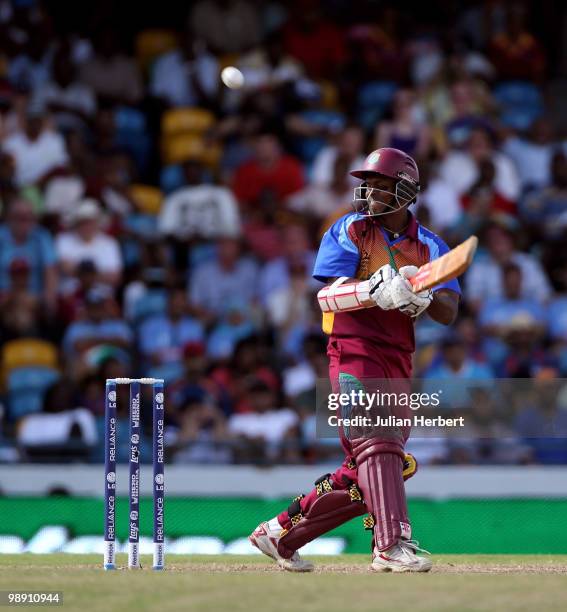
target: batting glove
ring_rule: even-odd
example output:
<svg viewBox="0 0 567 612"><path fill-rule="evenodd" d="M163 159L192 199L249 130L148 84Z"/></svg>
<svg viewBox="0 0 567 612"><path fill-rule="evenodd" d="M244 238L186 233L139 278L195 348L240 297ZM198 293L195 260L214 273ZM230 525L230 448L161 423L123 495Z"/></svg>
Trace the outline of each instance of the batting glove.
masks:
<svg viewBox="0 0 567 612"><path fill-rule="evenodd" d="M433 298L432 291L428 289L417 293L413 292L412 287L408 279L415 275L419 269L415 266L405 266L399 269L399 274L391 282L390 292L394 307L413 318L418 317L422 312L428 308Z"/></svg>
<svg viewBox="0 0 567 612"><path fill-rule="evenodd" d="M393 302L391 294L391 284L394 278L398 276L396 272L391 266L390 264L386 264L377 270L369 279L369 295L383 311L393 309L396 307Z"/></svg>

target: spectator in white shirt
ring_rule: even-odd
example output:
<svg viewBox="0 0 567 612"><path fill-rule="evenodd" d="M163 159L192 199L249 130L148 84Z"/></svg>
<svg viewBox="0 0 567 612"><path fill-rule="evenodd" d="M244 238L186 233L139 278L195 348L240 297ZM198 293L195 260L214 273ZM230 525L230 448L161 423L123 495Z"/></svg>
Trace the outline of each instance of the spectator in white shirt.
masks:
<svg viewBox="0 0 567 612"><path fill-rule="evenodd" d="M276 393L263 382L259 381L250 382L248 394L251 411L243 414L235 414L230 417L228 424L229 431L240 439L240 443L235 447L241 461L253 461L257 463L261 463L266 460L277 460L280 455L284 453L289 454L292 449L284 449L285 440L290 436L292 430L299 425L299 418L296 412L288 408L278 408Z"/></svg>
<svg viewBox="0 0 567 612"><path fill-rule="evenodd" d="M99 230L102 219L102 212L97 202L91 199L85 199L77 207L73 215L73 229L58 236L56 242L56 249L63 274L71 277L75 275L79 264L87 260L93 262L99 274L100 280L104 283L116 286L120 282L123 265L122 257L118 241Z"/></svg>
<svg viewBox="0 0 567 612"><path fill-rule="evenodd" d="M451 150L441 164L439 173L441 178L449 184L461 195L466 194L479 178L479 163L488 159L494 164L496 174L494 184L497 191L509 201L516 202L520 194L520 180L513 162L504 154L497 152L494 148L490 134L484 128L475 128L471 133L464 150Z"/></svg>
<svg viewBox="0 0 567 612"><path fill-rule="evenodd" d="M487 251L486 256L477 256L466 277L466 287L465 296L475 310L479 309L487 299L504 299L504 269L506 264L513 263L520 269L522 279L521 298L541 303L545 302L551 297L551 289L549 281L539 261L532 255L517 251L514 244L514 235L512 231L498 223L494 222L488 225L484 231L484 241Z"/></svg>
<svg viewBox="0 0 567 612"><path fill-rule="evenodd" d="M205 50L193 37L189 30L180 36L178 48L159 57L153 66L150 90L153 95L164 99L169 106L178 107L208 106L217 93L219 81L219 67L217 59Z"/></svg>
<svg viewBox="0 0 567 612"><path fill-rule="evenodd" d="M15 161L16 171L16 182L18 186L25 186L40 182L48 173L57 167L66 165L68 157L63 136L47 128L45 124L45 117L41 108L35 105L29 105L23 129L7 138L3 147L4 151L10 154Z"/></svg>
<svg viewBox="0 0 567 612"><path fill-rule="evenodd" d="M203 165L198 160L188 160L183 166L186 186L180 188L167 197L163 203L158 222L159 231L162 235L172 236L181 241L192 239L197 237L211 239L221 236L227 236L236 237L240 235L240 219L237 203L232 192L227 188L203 183Z"/></svg>

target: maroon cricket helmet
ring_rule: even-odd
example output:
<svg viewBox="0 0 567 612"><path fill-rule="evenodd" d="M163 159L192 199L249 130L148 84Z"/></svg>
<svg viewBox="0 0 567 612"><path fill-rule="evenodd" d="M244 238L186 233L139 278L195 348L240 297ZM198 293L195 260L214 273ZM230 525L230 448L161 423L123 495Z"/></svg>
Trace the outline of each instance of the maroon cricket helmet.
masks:
<svg viewBox="0 0 567 612"><path fill-rule="evenodd" d="M375 176L383 176L394 179L396 183L394 195L397 207L389 205L388 209L378 214L386 214L395 210L413 203L416 199L419 191L419 171L415 160L403 151L393 148L382 148L374 151L368 155L361 169L352 171L351 175L364 181L361 186L355 189L355 202L367 201L373 189L367 187L365 180ZM363 208L370 215L368 203Z"/></svg>

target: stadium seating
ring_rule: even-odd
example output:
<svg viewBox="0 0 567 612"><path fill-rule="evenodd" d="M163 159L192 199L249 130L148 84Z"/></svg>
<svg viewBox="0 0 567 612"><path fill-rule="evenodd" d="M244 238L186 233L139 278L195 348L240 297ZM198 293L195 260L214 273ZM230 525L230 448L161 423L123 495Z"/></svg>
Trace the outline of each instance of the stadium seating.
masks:
<svg viewBox="0 0 567 612"><path fill-rule="evenodd" d="M131 197L138 207L139 212L151 215L155 215L159 214L163 198L162 192L158 189L154 187L140 184L135 184L130 187L130 195Z"/></svg>
<svg viewBox="0 0 567 612"><path fill-rule="evenodd" d="M12 369L32 366L36 366L50 368L57 368L58 364L58 351L56 346L43 340L31 338L25 338L7 342L3 347L1 360L3 372L6 376Z"/></svg>
<svg viewBox="0 0 567 612"><path fill-rule="evenodd" d="M196 159L212 167L217 167L222 153L221 148L217 145L206 143L201 136L193 134L180 134L169 137L164 140L162 151L165 164L177 164L192 159Z"/></svg>
<svg viewBox="0 0 567 612"><path fill-rule="evenodd" d="M137 35L135 43L136 53L136 57L141 69L146 72L157 57L174 49L177 45L177 37L175 32L163 29L150 29L142 31Z"/></svg>
<svg viewBox="0 0 567 612"><path fill-rule="evenodd" d="M198 108L177 108L165 112L162 119L161 127L162 137L166 138L174 135L183 134L202 134L214 126L216 120L214 114L206 109Z"/></svg>

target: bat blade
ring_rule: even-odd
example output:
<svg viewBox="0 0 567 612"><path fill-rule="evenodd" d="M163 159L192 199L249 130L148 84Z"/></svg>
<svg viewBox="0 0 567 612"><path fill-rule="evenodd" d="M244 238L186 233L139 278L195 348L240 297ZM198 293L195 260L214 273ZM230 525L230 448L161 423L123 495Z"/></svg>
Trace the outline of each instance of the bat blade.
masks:
<svg viewBox="0 0 567 612"><path fill-rule="evenodd" d="M470 265L472 261L478 245L478 237L472 236L465 241L439 258L420 267L417 273L409 279L414 292L418 292L426 289L430 289L442 283L455 278L462 274Z"/></svg>

